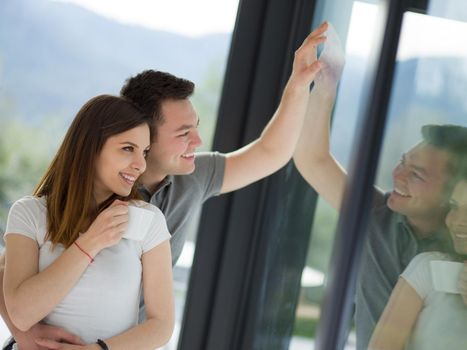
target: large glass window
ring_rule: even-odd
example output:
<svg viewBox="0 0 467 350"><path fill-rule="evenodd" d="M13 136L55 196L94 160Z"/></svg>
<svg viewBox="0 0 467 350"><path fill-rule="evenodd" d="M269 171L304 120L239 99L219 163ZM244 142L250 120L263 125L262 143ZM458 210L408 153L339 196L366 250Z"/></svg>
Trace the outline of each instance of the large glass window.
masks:
<svg viewBox="0 0 467 350"><path fill-rule="evenodd" d="M467 148L453 129L444 129L447 134L435 141L426 141L422 136L422 127L426 124L467 126L465 97L467 55L464 46L460 44L466 33L467 6L461 1L430 1L426 13L406 12L403 19L394 78L383 143L375 185L389 196L374 204L370 214L370 223L362 257L361 270L357 286L355 323L350 328L346 349L366 349L374 328L401 273L406 277L413 291L422 293L424 288L432 289L425 298L406 341L414 349L427 349L429 344L442 338L449 348L462 348L465 344L462 328L455 326L467 313L458 290L456 294L438 290L436 285L418 286L417 278L427 277L433 284L437 283L436 271L432 266L426 269L428 275L424 276L412 266L411 270L404 272L414 256L425 251L448 251L450 255L431 255L417 259L461 261L465 255L449 246L449 234L444 224L446 214L453 210L448 204L453 185L445 181L439 189L435 180L440 160L436 150L454 142L456 151L467 156ZM339 33L346 39L346 64L339 89L333 118L331 148L333 154L346 169L355 128L362 83L365 74L365 60L370 49L372 21L377 18L376 2L354 1L348 29ZM290 350L312 348L314 334L320 318L320 306L338 214L320 197L315 215L307 263L302 276L302 286ZM389 329L386 334L398 335L408 328L405 323L400 329ZM435 144L434 149L416 148L431 142ZM431 299L443 299L440 303L431 304ZM409 301L404 311L408 311Z"/></svg>
<svg viewBox="0 0 467 350"><path fill-rule="evenodd" d="M192 101L200 119L200 132L204 143L199 150L210 150L226 62L238 4L238 0L218 2L209 0L197 1L101 1L71 0L67 1L37 0L5 0L0 3L0 232L4 231L9 207L15 200L30 193L53 156L70 122L80 107L93 96L104 93L117 94L126 79L146 69L166 71L195 82L196 88ZM175 334L166 349L175 349L177 341L196 237L197 222L193 222L192 231L181 257L174 269L177 321ZM0 343L9 335L3 323L0 327Z"/></svg>
<svg viewBox="0 0 467 350"><path fill-rule="evenodd" d="M421 127L427 124L449 124L467 126L465 97L461 93L465 91L467 58L464 46L459 44L465 36L467 7L462 1L430 1L426 15L419 12L407 12L404 16L397 56L396 67L386 125L382 151L380 156L376 186L388 193L395 191L399 201L408 201L417 195L393 171L401 161L408 163L414 146L422 142ZM427 250L443 250L444 242L437 247L434 240L424 240L417 231L418 226L411 221L410 204L405 208L394 200L394 208L384 202L378 211L371 210L369 236L364 248L361 276L361 281L357 283L356 305L357 317L349 332L346 349L366 349L368 338L372 333L372 317L378 322L378 304L387 299L399 276L416 253ZM347 31L340 31L341 39L345 38L346 63L334 111L331 140L331 151L338 161L347 168L359 107L367 58L371 48L373 23L378 17L376 2L354 1ZM307 263L302 275L302 285L292 341L290 345L291 349L311 348L320 316L320 308L338 213L320 198L316 209ZM412 233L413 237L391 232L393 222L400 217ZM435 324L435 314L431 314L429 319L418 318L415 327L423 328L424 323ZM451 324L450 344L454 347L462 346L459 339L454 336L456 328ZM458 293L451 302L458 304L465 316L465 307ZM443 337L439 327L426 341ZM438 228L448 239L442 215ZM333 13L333 5L329 3L322 13ZM381 222L381 210L388 210L384 219L389 221ZM429 158L426 162L432 166L437 160ZM424 192L429 193L435 189L427 185ZM412 334L410 340L413 344L418 340ZM422 227L429 221L425 216ZM453 322L454 318L448 318L444 320ZM426 202L430 198L420 199ZM467 155L467 148L462 151ZM338 18L344 17L341 12Z"/></svg>
<svg viewBox="0 0 467 350"><path fill-rule="evenodd" d="M331 139L331 151L333 155L344 168L348 166L356 129L358 122L367 69L370 56L374 49L375 39L375 33L367 29L377 27L378 11L377 2L349 1L339 5L339 12L335 8L336 4L327 3L323 11L322 18L330 21L338 33L345 52L345 66L338 90L338 95L335 106L333 116ZM306 265L303 271L299 303L296 310L296 317L294 327L294 334L289 348L295 350L308 349L313 348L321 311L321 303L323 299L329 264L339 213L320 197L315 211ZM355 335L353 331L349 335L347 348L351 349L355 347ZM347 11L344 16L341 6Z"/></svg>
<svg viewBox="0 0 467 350"><path fill-rule="evenodd" d="M461 349L466 345L465 330L459 324L466 323L467 309L458 290L449 292L437 284L439 275L432 261L463 261L467 252L462 249L462 240L453 226L446 225L448 216L455 212L461 219L463 214L450 201L462 203L466 196L456 185L462 158L467 156L467 108L463 94L467 84L467 52L461 43L467 32L467 7L464 1L430 1L426 13L408 12L404 14L382 152L380 156L376 184L387 196L382 204L374 204L361 269L361 280L357 285L357 314L356 323L359 348L365 348L369 337L373 335L373 345L395 347L397 343L412 349L444 348ZM380 327L372 334L374 323L379 320ZM447 269L444 275L450 275L455 270ZM388 302L390 294L393 301Z"/></svg>

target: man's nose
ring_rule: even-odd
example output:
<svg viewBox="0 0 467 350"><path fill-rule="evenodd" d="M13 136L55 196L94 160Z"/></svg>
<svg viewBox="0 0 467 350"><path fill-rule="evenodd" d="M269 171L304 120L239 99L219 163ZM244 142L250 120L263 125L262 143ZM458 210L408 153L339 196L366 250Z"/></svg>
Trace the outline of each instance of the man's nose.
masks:
<svg viewBox="0 0 467 350"><path fill-rule="evenodd" d="M194 147L198 147L202 145L202 140L197 129L196 129L192 135L190 142Z"/></svg>
<svg viewBox="0 0 467 350"><path fill-rule="evenodd" d="M408 172L405 166L401 164L399 164L399 165L395 167L393 171L393 175L394 179L399 180L405 180L407 176Z"/></svg>

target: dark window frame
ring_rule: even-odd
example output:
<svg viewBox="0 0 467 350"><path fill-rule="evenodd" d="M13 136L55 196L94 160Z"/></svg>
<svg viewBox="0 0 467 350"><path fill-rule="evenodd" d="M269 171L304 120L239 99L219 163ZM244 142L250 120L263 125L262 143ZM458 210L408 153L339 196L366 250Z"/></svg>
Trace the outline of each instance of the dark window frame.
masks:
<svg viewBox="0 0 467 350"><path fill-rule="evenodd" d="M303 182L291 163L276 174L244 189L208 201L203 209L178 348L182 350L229 350L263 348L264 342L257 343L257 335L263 324L261 311L255 305L264 295L263 277L267 274L291 267L291 280L298 291L286 301L297 304L301 273L304 266L317 195ZM222 152L232 151L255 139L269 120L276 108L291 69L293 53L310 30L314 12L322 1L241 0L228 61L213 148ZM335 243L328 284L316 346L321 349L337 349L343 347L352 310L354 286L359 256L364 238L372 187L383 134L394 69L397 47L403 12L409 8L427 6L427 1L386 0L387 14L383 44L371 79L372 83L362 110L361 130L366 130L358 135L350 175L350 184L345 195ZM293 193L297 198L296 207L301 209L302 221L297 226L297 234L305 249L298 252L296 258L284 257L276 266L268 254L274 226L268 219L279 210L274 203L284 198L284 188ZM294 314L288 313L283 321L276 324L280 332L276 336L286 338L282 346L273 349L287 349L293 327L284 327L287 322L293 326ZM297 184L288 189L284 184Z"/></svg>

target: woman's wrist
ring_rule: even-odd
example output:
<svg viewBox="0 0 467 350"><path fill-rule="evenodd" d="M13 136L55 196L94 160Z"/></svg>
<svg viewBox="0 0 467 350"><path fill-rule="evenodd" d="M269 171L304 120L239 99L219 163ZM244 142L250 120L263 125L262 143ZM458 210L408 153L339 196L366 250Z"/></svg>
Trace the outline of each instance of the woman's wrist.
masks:
<svg viewBox="0 0 467 350"><path fill-rule="evenodd" d="M88 233L83 233L85 234L82 234L76 239L74 243L92 259L98 254L101 249L96 238L92 237L89 237Z"/></svg>

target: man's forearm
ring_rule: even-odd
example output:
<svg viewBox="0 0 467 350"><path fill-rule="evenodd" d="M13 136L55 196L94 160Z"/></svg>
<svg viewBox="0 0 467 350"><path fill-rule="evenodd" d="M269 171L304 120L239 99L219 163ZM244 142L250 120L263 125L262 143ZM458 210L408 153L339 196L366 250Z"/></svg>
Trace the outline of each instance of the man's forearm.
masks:
<svg viewBox="0 0 467 350"><path fill-rule="evenodd" d="M336 209L340 208L342 196L345 187L346 177L346 172L334 158L330 151L330 120L335 100L336 92L335 88L330 89L329 87L323 88L316 86L309 95L308 106L306 116L298 143L293 156L294 162L298 170L307 182L329 203Z"/></svg>
<svg viewBox="0 0 467 350"><path fill-rule="evenodd" d="M307 108L307 104L309 92L308 86L298 86L294 81L289 81L283 93L281 102L273 117L266 126L258 140L258 146L262 148L263 152L267 153L271 156L271 160L276 162L281 165L285 164L291 159L301 132ZM274 166L279 168L279 165Z"/></svg>

